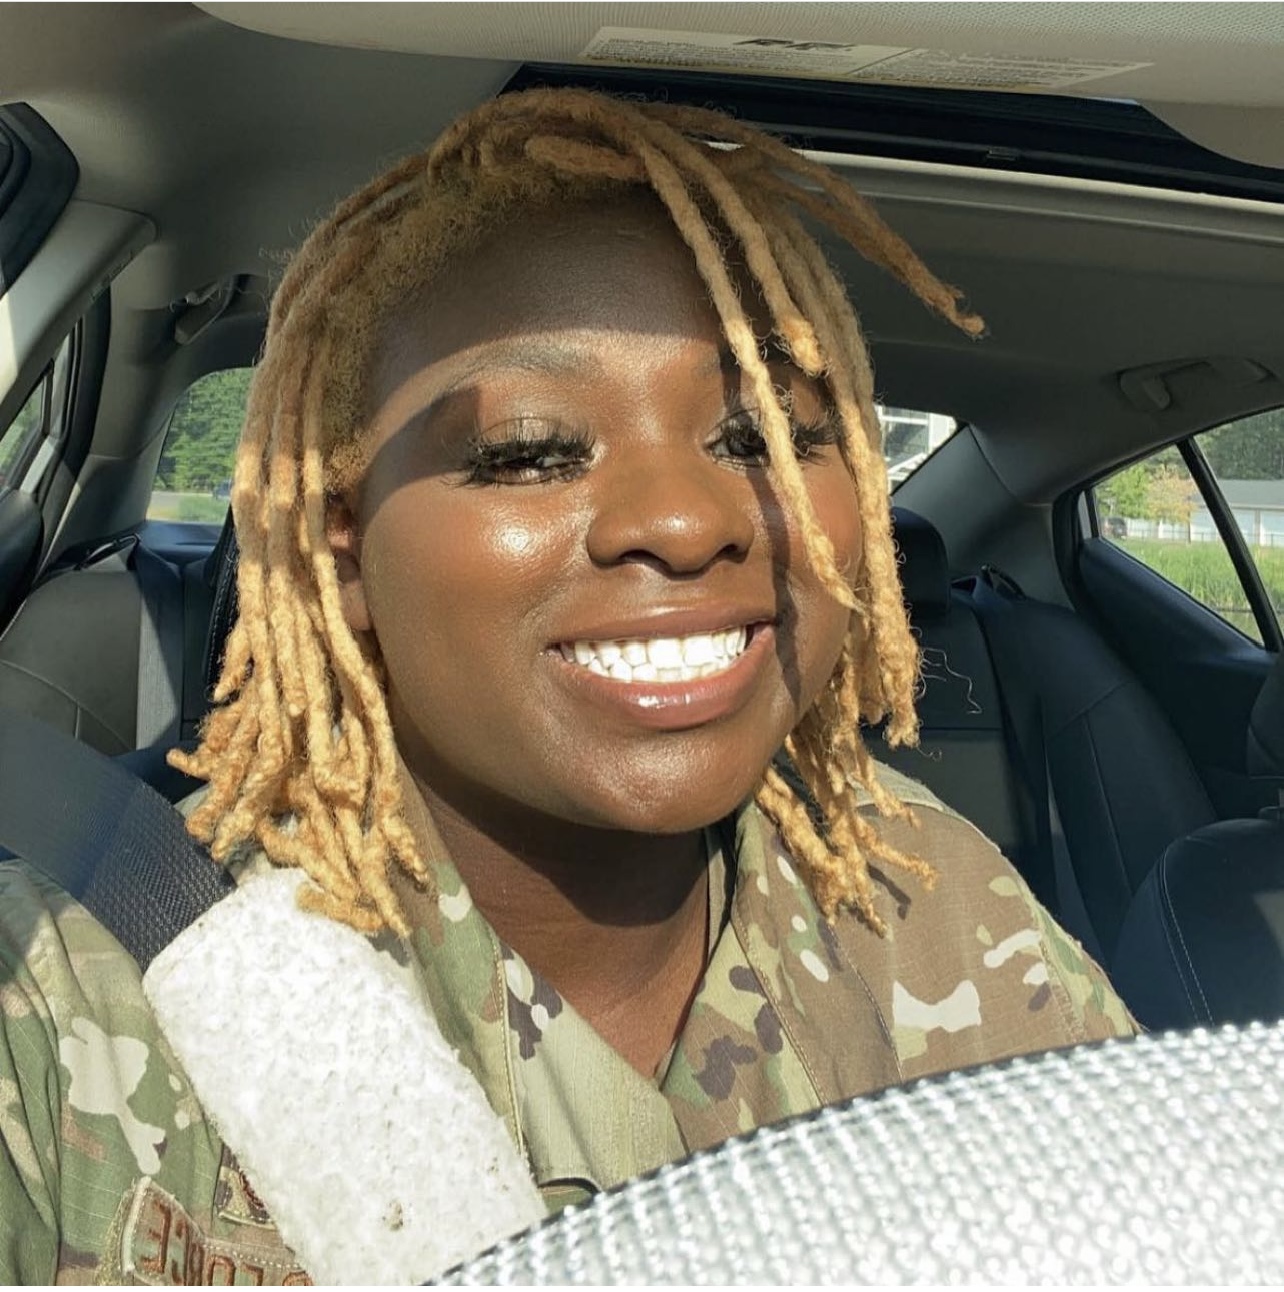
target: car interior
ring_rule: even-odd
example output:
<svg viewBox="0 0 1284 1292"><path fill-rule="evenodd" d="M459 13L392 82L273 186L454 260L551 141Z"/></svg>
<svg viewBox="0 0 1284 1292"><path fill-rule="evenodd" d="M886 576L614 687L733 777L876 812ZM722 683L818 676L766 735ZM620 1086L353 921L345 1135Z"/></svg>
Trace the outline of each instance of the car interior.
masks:
<svg viewBox="0 0 1284 1292"><path fill-rule="evenodd" d="M905 595L923 651L920 747L890 750L871 732L875 755L926 784L1002 847L1052 913L1096 956L1142 1024L1156 1028L1284 1018L1284 414L1284 340L1277 313L1284 282L1284 11L1273 5L626 4L107 4L0 6L0 711L32 715L116 759L176 802L196 786L164 763L165 750L196 735L235 610L236 541L220 479L200 485L202 519L161 518L152 497L177 404L202 377L254 365L283 257L341 196L487 97L538 84L578 85L719 107L778 134L836 168L987 321L983 340L961 337L847 248L828 247L868 332L883 406L948 415L958 430L889 464Z"/></svg>

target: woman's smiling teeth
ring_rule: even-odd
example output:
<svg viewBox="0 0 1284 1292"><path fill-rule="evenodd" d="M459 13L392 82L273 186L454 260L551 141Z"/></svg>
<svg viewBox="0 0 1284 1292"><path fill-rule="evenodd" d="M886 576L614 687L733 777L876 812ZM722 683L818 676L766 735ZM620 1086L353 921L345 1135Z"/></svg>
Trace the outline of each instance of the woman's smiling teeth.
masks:
<svg viewBox="0 0 1284 1292"><path fill-rule="evenodd" d="M695 634L690 636L612 641L578 641L560 644L561 654L567 662L620 682L688 682L728 669L744 651L747 643L748 629L742 626L720 632Z"/></svg>

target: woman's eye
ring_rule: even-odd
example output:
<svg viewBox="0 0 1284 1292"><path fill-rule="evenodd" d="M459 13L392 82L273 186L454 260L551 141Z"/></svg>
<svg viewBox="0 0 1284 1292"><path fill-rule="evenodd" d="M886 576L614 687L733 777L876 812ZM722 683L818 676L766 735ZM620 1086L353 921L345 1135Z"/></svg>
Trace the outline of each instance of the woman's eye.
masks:
<svg viewBox="0 0 1284 1292"><path fill-rule="evenodd" d="M531 484L568 479L577 474L587 466L592 457L593 443L588 436L558 428L549 428L547 423L518 423L507 429L502 428L498 438L476 438L468 445L465 468L468 483L487 484Z"/></svg>
<svg viewBox="0 0 1284 1292"><path fill-rule="evenodd" d="M715 445L715 454L730 461L751 465L767 465L769 454L758 414L743 414L730 419L722 428L720 436ZM827 419L814 423L792 422L791 427L795 455L798 460L806 461L814 457L817 449L837 442L837 430L833 420Z"/></svg>

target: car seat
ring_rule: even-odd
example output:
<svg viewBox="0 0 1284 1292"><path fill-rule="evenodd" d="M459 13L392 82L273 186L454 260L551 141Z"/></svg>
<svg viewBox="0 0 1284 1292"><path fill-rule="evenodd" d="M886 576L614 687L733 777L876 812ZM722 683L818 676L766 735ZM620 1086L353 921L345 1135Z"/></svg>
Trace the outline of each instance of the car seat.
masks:
<svg viewBox="0 0 1284 1292"><path fill-rule="evenodd" d="M0 637L0 708L33 716L109 755L128 755L133 770L172 798L186 780L167 768L162 754L175 745L192 738L209 702L203 662L219 578L234 539L229 518L212 552L180 564L147 548L132 530L67 554L37 582Z"/></svg>
<svg viewBox="0 0 1284 1292"><path fill-rule="evenodd" d="M1215 821L1216 813L1183 743L1144 686L1089 624L1069 609L1028 598L1004 574L991 568L970 582L970 597L990 644L1027 805L1038 841L1037 864L1027 875L1038 896L1103 965L1111 965L1123 918L1156 859L1171 842Z"/></svg>
<svg viewBox="0 0 1284 1292"><path fill-rule="evenodd" d="M1114 981L1140 1021L1148 1027L1163 1028L1284 1019L1284 656L1277 657L1251 713L1246 755L1249 774L1275 781L1281 806L1266 809L1257 819L1224 821L1208 825L1169 843L1140 887L1123 923L1113 966Z"/></svg>
<svg viewBox="0 0 1284 1292"><path fill-rule="evenodd" d="M911 627L922 652L922 684L917 706L921 724L918 747L893 749L873 742L875 757L928 786L943 801L977 825L1023 873L1032 863L1033 837L1022 817L1018 783L1006 741L1000 686L975 610L968 595L952 587L948 557L942 537L929 521L905 507L892 508L893 535L901 558L900 571Z"/></svg>

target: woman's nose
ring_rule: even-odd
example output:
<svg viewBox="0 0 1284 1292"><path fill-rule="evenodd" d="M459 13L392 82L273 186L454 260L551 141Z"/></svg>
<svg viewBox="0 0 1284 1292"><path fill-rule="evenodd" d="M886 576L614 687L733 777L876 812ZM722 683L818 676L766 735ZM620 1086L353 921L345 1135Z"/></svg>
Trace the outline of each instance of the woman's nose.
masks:
<svg viewBox="0 0 1284 1292"><path fill-rule="evenodd" d="M605 470L587 538L589 556L600 566L632 561L647 563L674 574L696 574L720 558L739 559L748 553L754 541L753 495L746 479L695 454L656 452Z"/></svg>

